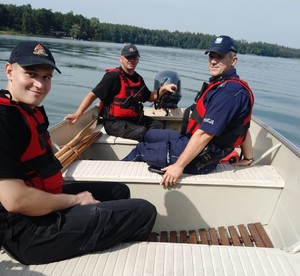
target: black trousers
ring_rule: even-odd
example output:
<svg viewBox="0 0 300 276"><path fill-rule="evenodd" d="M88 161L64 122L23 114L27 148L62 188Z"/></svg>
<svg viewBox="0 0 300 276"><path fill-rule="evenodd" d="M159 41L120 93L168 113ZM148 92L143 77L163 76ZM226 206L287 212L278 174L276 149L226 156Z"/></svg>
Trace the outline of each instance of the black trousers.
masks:
<svg viewBox="0 0 300 276"><path fill-rule="evenodd" d="M11 239L7 240L3 243L3 247L16 259L23 264L40 264L53 262L89 253L103 250L122 242L137 241L143 241L147 240L155 221L156 215L156 210L154 206L146 200L140 199L128 199L130 195L128 187L124 184L118 183L78 183L74 184L67 184L64 189L65 193L74 194L83 191L90 191L101 203L97 204L80 206L79 205L43 216L35 217L22 217L27 222L24 228L13 235Z"/></svg>
<svg viewBox="0 0 300 276"><path fill-rule="evenodd" d="M105 131L110 135L140 141L144 138L144 136L148 129L160 129L164 128L164 126L162 122L153 119L153 118L147 116L143 116L139 119L131 119L133 120L127 119L124 120L120 119L116 120L112 119L106 120L104 122Z"/></svg>

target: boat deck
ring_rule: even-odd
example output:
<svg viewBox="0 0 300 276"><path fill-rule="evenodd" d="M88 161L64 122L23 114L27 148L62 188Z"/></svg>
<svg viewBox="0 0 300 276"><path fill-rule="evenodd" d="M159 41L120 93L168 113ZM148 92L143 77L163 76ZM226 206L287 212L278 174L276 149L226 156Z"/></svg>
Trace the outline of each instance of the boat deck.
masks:
<svg viewBox="0 0 300 276"><path fill-rule="evenodd" d="M196 276L215 275L220 276L224 275L237 276L251 275L258 276L262 276L267 275L272 276L276 275L281 276L293 276L300 275L300 254L291 254L277 248L246 247L222 246L214 245L171 243L141 242L139 243L124 243L102 252L83 256L63 261L42 265L34 265L26 266L19 263L2 252L0 255L0 275L5 276L26 276L30 275L35 276L47 275L58 276L72 276L76 275L85 276L161 276L181 275Z"/></svg>
<svg viewBox="0 0 300 276"><path fill-rule="evenodd" d="M26 266L19 263L2 251L0 255L0 275L10 276L21 275L52 275L56 276L77 275L90 276L94 275L113 276L129 276L186 275L190 276L209 275L255 275L259 276L266 275L300 275L300 253L292 254L278 248L272 248L272 243L263 227L273 211L273 207L285 182L272 166L252 166L243 169L221 164L214 173L200 176L185 175L180 181L184 188L180 190L180 196L189 191L189 186L194 187L204 186L207 188L216 187L218 193L224 194L229 189L224 205L218 199L218 205L220 210L226 209L226 221L233 219L251 221L244 213L238 212L235 205L231 206L231 196L235 197L239 194L241 199L239 209L252 208L254 213L259 215L259 221L263 223L238 224L237 228L232 226L184 231L158 231L154 229L148 242L132 243L124 243L105 251L58 262L42 265L34 265ZM99 181L99 176L106 181L122 181L132 183L132 193L146 198L150 194L154 194L155 206L164 201L163 197L167 195L179 196L176 192L161 190L158 184L161 175L149 172L146 163L133 162L131 170L126 167L131 162L88 160L77 160L64 173L65 179L69 181ZM195 217L195 223L198 227L197 215L186 202L186 198L180 201L181 210L174 206L169 209L177 209L176 213L165 213L161 207L157 220L160 225L159 229L164 229L163 224L170 225L168 217L180 216L184 223L183 217L188 213ZM199 202L203 203L200 210L205 213L205 208L213 203L204 204L209 191L195 193L193 187L187 197L195 206ZM241 189L247 189L245 200L240 193L234 194L234 189ZM154 184L157 190L149 192L148 186ZM145 194L141 194L141 190L134 190L142 184ZM197 229L185 224L182 229ZM263 213L260 209L255 210L259 205L263 206ZM217 212L216 218L223 217ZM179 219L175 219L177 227ZM268 197L264 194L266 189ZM250 198L250 203L245 202ZM208 223L210 218L205 218Z"/></svg>

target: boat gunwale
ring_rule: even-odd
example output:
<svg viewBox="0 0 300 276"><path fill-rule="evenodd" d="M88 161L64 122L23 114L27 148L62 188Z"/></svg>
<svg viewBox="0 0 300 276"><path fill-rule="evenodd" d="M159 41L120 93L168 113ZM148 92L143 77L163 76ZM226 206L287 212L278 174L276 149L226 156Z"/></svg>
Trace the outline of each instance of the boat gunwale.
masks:
<svg viewBox="0 0 300 276"><path fill-rule="evenodd" d="M263 129L264 129L273 136L277 139L285 146L290 150L299 158L300 156L300 149L289 140L273 128L266 124L261 120L255 116L252 115L252 120L256 123Z"/></svg>

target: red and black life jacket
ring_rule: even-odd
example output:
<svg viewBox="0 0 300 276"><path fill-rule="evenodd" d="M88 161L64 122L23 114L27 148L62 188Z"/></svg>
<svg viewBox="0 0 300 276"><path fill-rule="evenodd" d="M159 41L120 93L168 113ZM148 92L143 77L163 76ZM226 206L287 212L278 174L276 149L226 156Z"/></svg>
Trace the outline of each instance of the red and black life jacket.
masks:
<svg viewBox="0 0 300 276"><path fill-rule="evenodd" d="M186 133L192 134L198 129L204 118L206 113L206 109L204 104L204 100L208 92L215 89L219 86L224 85L228 82L235 82L241 84L245 88L249 95L250 100L250 104L249 113L244 120L232 122L223 132L220 136L216 136L213 138L213 142L222 146L231 147L233 148L239 146L243 142L245 138L250 125L252 110L254 102L254 98L253 94L251 90L246 82L237 78L231 78L224 81L219 81L208 84L200 90L200 94L196 99L196 103L187 109L186 114L189 114L190 110L192 112L187 124L183 122L182 134Z"/></svg>
<svg viewBox="0 0 300 276"><path fill-rule="evenodd" d="M59 161L52 152L52 144L48 130L43 108L41 107L37 107L33 109L24 104L15 102L3 97L0 97L0 104L10 106L18 109L22 115L30 129L31 139L27 148L21 156L22 167L24 168L24 180L26 185L35 187L41 190L56 194L62 192L63 179L61 171L62 167Z"/></svg>
<svg viewBox="0 0 300 276"><path fill-rule="evenodd" d="M141 116L143 111L142 104L141 105L142 100L142 96L141 92L144 87L141 87L142 81L140 76L138 74L138 82L136 83L133 82L125 76L124 72L119 68L114 68L112 69L107 69L106 72L118 72L120 77L121 87L120 91L114 96L113 101L109 106L105 106L105 102L101 101L100 106L100 112L104 118L109 116L115 118L136 118Z"/></svg>

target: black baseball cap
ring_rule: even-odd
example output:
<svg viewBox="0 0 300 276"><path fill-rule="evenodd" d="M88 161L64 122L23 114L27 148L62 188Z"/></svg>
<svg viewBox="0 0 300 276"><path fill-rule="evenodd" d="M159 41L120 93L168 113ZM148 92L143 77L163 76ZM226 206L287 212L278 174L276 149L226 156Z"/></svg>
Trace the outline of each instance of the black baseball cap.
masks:
<svg viewBox="0 0 300 276"><path fill-rule="evenodd" d="M39 65L46 64L52 66L58 73L62 73L61 72L56 66L55 61L50 50L44 45L41 43L37 41L20 41L15 47L12 51L8 62L11 64L16 63L20 65L21 66L26 66Z"/></svg>
<svg viewBox="0 0 300 276"><path fill-rule="evenodd" d="M233 52L237 53L237 47L234 42L234 41L231 37L223 35L213 39L209 47L205 53L206 54L210 52L215 52L220 54L223 55L227 54L229 52Z"/></svg>
<svg viewBox="0 0 300 276"><path fill-rule="evenodd" d="M126 57L135 56L140 56L137 48L134 44L129 44L125 46L124 46L121 52L121 56L122 55Z"/></svg>

